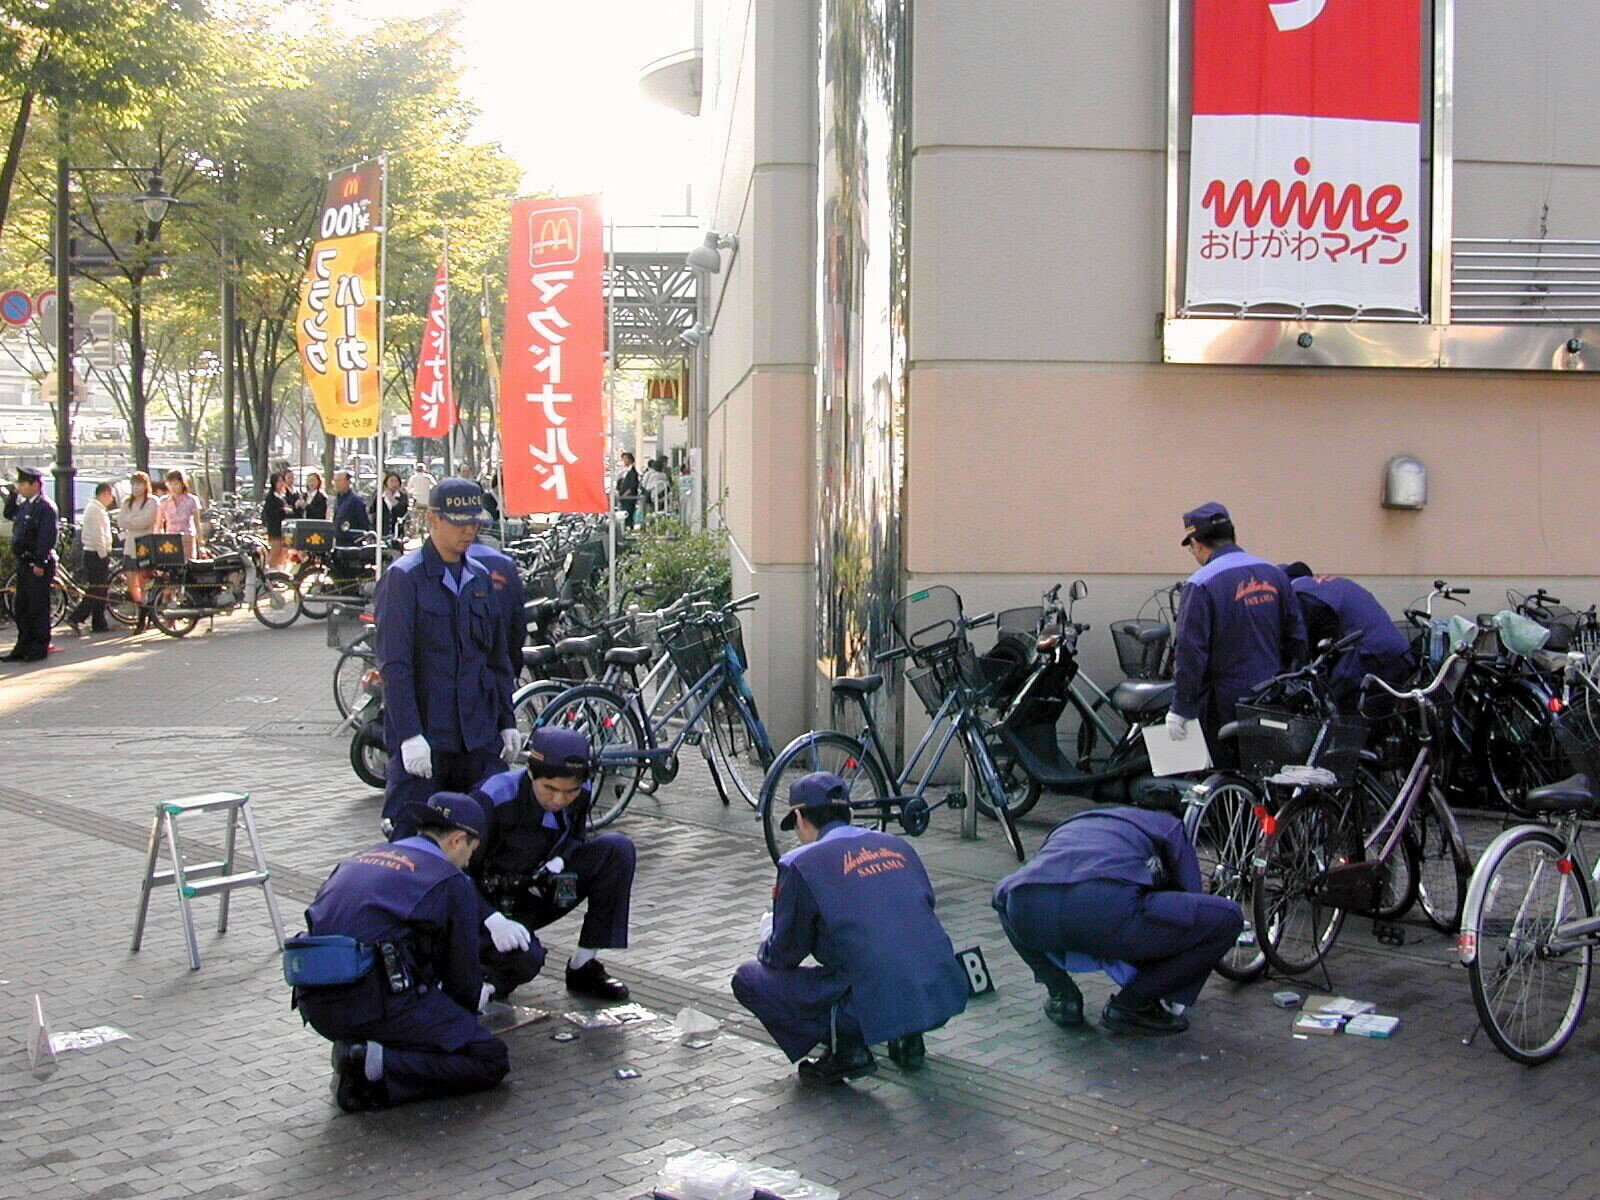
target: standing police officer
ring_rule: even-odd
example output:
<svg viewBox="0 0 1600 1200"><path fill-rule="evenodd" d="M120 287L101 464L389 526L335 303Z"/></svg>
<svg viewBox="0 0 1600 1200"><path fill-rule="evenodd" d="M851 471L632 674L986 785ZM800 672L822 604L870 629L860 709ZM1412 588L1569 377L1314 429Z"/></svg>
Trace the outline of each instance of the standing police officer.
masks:
<svg viewBox="0 0 1600 1200"><path fill-rule="evenodd" d="M779 827L796 832L802 845L780 859L769 933L754 959L741 964L731 987L738 1001L754 1013L793 1063L822 1042L829 1047L819 1058L800 1062L801 1079L833 1084L876 1072L877 1064L867 1045L888 1041L890 1058L908 1070L920 1067L926 1054L922 1034L965 1010L968 983L937 915L931 882L915 851L900 837L851 826L847 784L836 775L818 771L793 782L789 794L790 811ZM811 955L821 966L800 966Z"/></svg>
<svg viewBox="0 0 1600 1200"><path fill-rule="evenodd" d="M1280 568L1238 548L1229 511L1214 501L1184 514L1185 535L1182 542L1200 566L1186 582L1181 593L1176 635L1175 691L1166 722L1172 740L1185 738L1189 722L1198 719L1214 760L1220 763L1233 748L1219 746L1215 733L1234 717L1236 703L1249 689L1303 660L1307 648L1300 606L1292 600L1289 581Z"/></svg>
<svg viewBox="0 0 1600 1200"><path fill-rule="evenodd" d="M1083 997L1067 970L1067 955L1089 956L1114 968L1131 964L1121 991L1107 1002L1101 1019L1105 1027L1116 1032L1150 1035L1178 1033L1188 1028L1188 1019L1165 1008L1162 999L1192 1006L1212 968L1235 942L1243 926L1243 913L1230 899L1205 895L1196 857L1179 820L1169 814L1136 808L1110 808L1085 811L1056 826L1034 858L996 886L992 902L1010 942L1050 994L1044 1010L1049 1019L1062 1026L1083 1025Z"/></svg>
<svg viewBox="0 0 1600 1200"><path fill-rule="evenodd" d="M372 950L372 969L348 984L295 988L295 1005L316 1031L333 1042L334 1094L339 1108L349 1112L493 1087L507 1075L509 1062L506 1044L480 1027L476 1015L486 998L479 961L480 900L463 870L482 837L485 816L475 799L443 791L409 813L418 834L370 849L338 865L305 913L313 936L342 935Z"/></svg>
<svg viewBox="0 0 1600 1200"><path fill-rule="evenodd" d="M1326 640L1336 640L1358 629L1364 637L1335 663L1329 681L1332 697L1341 710L1354 713L1364 675L1373 673L1396 689L1404 686L1417 666L1410 640L1400 631L1373 594L1350 579L1334 576L1315 576L1304 562L1295 562L1284 567L1305 619L1309 644L1314 647Z"/></svg>
<svg viewBox="0 0 1600 1200"><path fill-rule="evenodd" d="M360 543L362 533L372 531L372 524L367 506L354 488L351 473L347 470L336 470L333 474L333 483L335 494L332 518L335 525L335 543L341 545L355 545Z"/></svg>
<svg viewBox="0 0 1600 1200"><path fill-rule="evenodd" d="M591 745L574 729L541 728L528 738L527 766L493 775L473 790L488 814L488 832L470 870L491 912L485 923L493 947L484 949L485 972L497 999L505 1000L514 989L537 975L545 959L544 947L528 932L548 925L588 900L577 949L568 963L565 978L568 991L597 999L624 1000L630 995L625 984L610 976L596 954L603 949L625 949L636 855L631 839L613 831L586 838L590 800Z"/></svg>
<svg viewBox="0 0 1600 1200"><path fill-rule="evenodd" d="M2 661L32 662L44 660L49 652L51 621L50 591L57 563L58 518L54 505L42 492L42 473L34 467L18 467L16 489L7 497L3 515L13 522L11 549L17 564L15 592L13 602L17 633L15 645Z"/></svg>
<svg viewBox="0 0 1600 1200"><path fill-rule="evenodd" d="M495 609L488 569L466 555L482 518L480 486L474 482L451 477L434 486L427 516L429 536L420 549L404 555L386 571L376 597L376 652L384 686L385 745L389 755L383 816L401 836L409 831L403 816L406 806L423 800L436 789L466 791L516 755L520 742L511 708L512 681L505 646L505 628Z"/></svg>

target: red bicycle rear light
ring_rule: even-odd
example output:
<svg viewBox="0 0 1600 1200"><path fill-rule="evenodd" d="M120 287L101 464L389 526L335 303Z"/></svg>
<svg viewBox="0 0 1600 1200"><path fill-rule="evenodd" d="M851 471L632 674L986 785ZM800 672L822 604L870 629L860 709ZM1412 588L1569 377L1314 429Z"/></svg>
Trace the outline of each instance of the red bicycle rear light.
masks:
<svg viewBox="0 0 1600 1200"><path fill-rule="evenodd" d="M1550 713L1555 714L1561 713L1566 707L1564 701L1559 697L1552 696L1547 703L1547 708Z"/></svg>
<svg viewBox="0 0 1600 1200"><path fill-rule="evenodd" d="M1264 836L1272 836L1276 831L1276 818L1265 806L1260 804L1253 806L1253 812Z"/></svg>

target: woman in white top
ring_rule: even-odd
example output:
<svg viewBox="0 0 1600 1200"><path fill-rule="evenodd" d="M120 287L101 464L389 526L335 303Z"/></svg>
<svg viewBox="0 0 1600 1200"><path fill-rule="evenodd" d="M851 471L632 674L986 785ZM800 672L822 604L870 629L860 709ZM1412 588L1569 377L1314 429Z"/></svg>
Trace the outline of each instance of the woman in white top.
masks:
<svg viewBox="0 0 1600 1200"><path fill-rule="evenodd" d="M123 552L131 564L127 573L130 596L140 609L137 630L143 630L148 623L144 604L148 573L132 569L131 565L135 552L135 538L154 532L159 506L152 496L149 475L143 471L134 471L130 477L131 489L129 497L118 509L118 525L123 535Z"/></svg>

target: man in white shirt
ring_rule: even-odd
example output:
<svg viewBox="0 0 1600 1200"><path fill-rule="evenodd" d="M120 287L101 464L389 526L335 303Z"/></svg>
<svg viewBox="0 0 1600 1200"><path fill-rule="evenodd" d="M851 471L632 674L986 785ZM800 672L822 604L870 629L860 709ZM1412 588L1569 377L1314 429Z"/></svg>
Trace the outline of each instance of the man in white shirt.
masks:
<svg viewBox="0 0 1600 1200"><path fill-rule="evenodd" d="M86 589L85 596L67 618L75 634L82 636L81 623L87 618L91 623L91 633L106 632L109 628L106 616L106 587L111 569L112 537L109 509L115 506L115 496L111 483L103 482L97 485L94 496L86 507L80 533Z"/></svg>
<svg viewBox="0 0 1600 1200"><path fill-rule="evenodd" d="M411 499L412 507L420 513L429 505L431 493L437 481L420 462L406 481L406 487Z"/></svg>

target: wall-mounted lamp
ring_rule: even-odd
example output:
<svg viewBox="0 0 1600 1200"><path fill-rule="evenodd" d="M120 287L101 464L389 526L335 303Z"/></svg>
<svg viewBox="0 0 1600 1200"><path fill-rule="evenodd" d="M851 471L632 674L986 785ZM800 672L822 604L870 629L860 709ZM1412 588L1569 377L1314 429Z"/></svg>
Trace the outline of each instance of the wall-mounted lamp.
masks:
<svg viewBox="0 0 1600 1200"><path fill-rule="evenodd" d="M1389 509L1420 511L1427 503L1427 472L1425 466L1415 457L1408 455L1399 455L1390 459L1385 470L1382 506Z"/></svg>
<svg viewBox="0 0 1600 1200"><path fill-rule="evenodd" d="M1581 339L1575 337L1568 340L1565 345L1565 348L1569 354L1577 354L1581 352L1584 345Z"/></svg>
<svg viewBox="0 0 1600 1200"><path fill-rule="evenodd" d="M705 236L703 244L692 249L686 255L685 264L688 268L713 274L721 273L722 265L721 250L731 249L736 251L739 243L737 236L708 232Z"/></svg>
<svg viewBox="0 0 1600 1200"><path fill-rule="evenodd" d="M696 323L678 335L678 340L691 347L698 346L709 336L712 331L709 327L700 322Z"/></svg>

